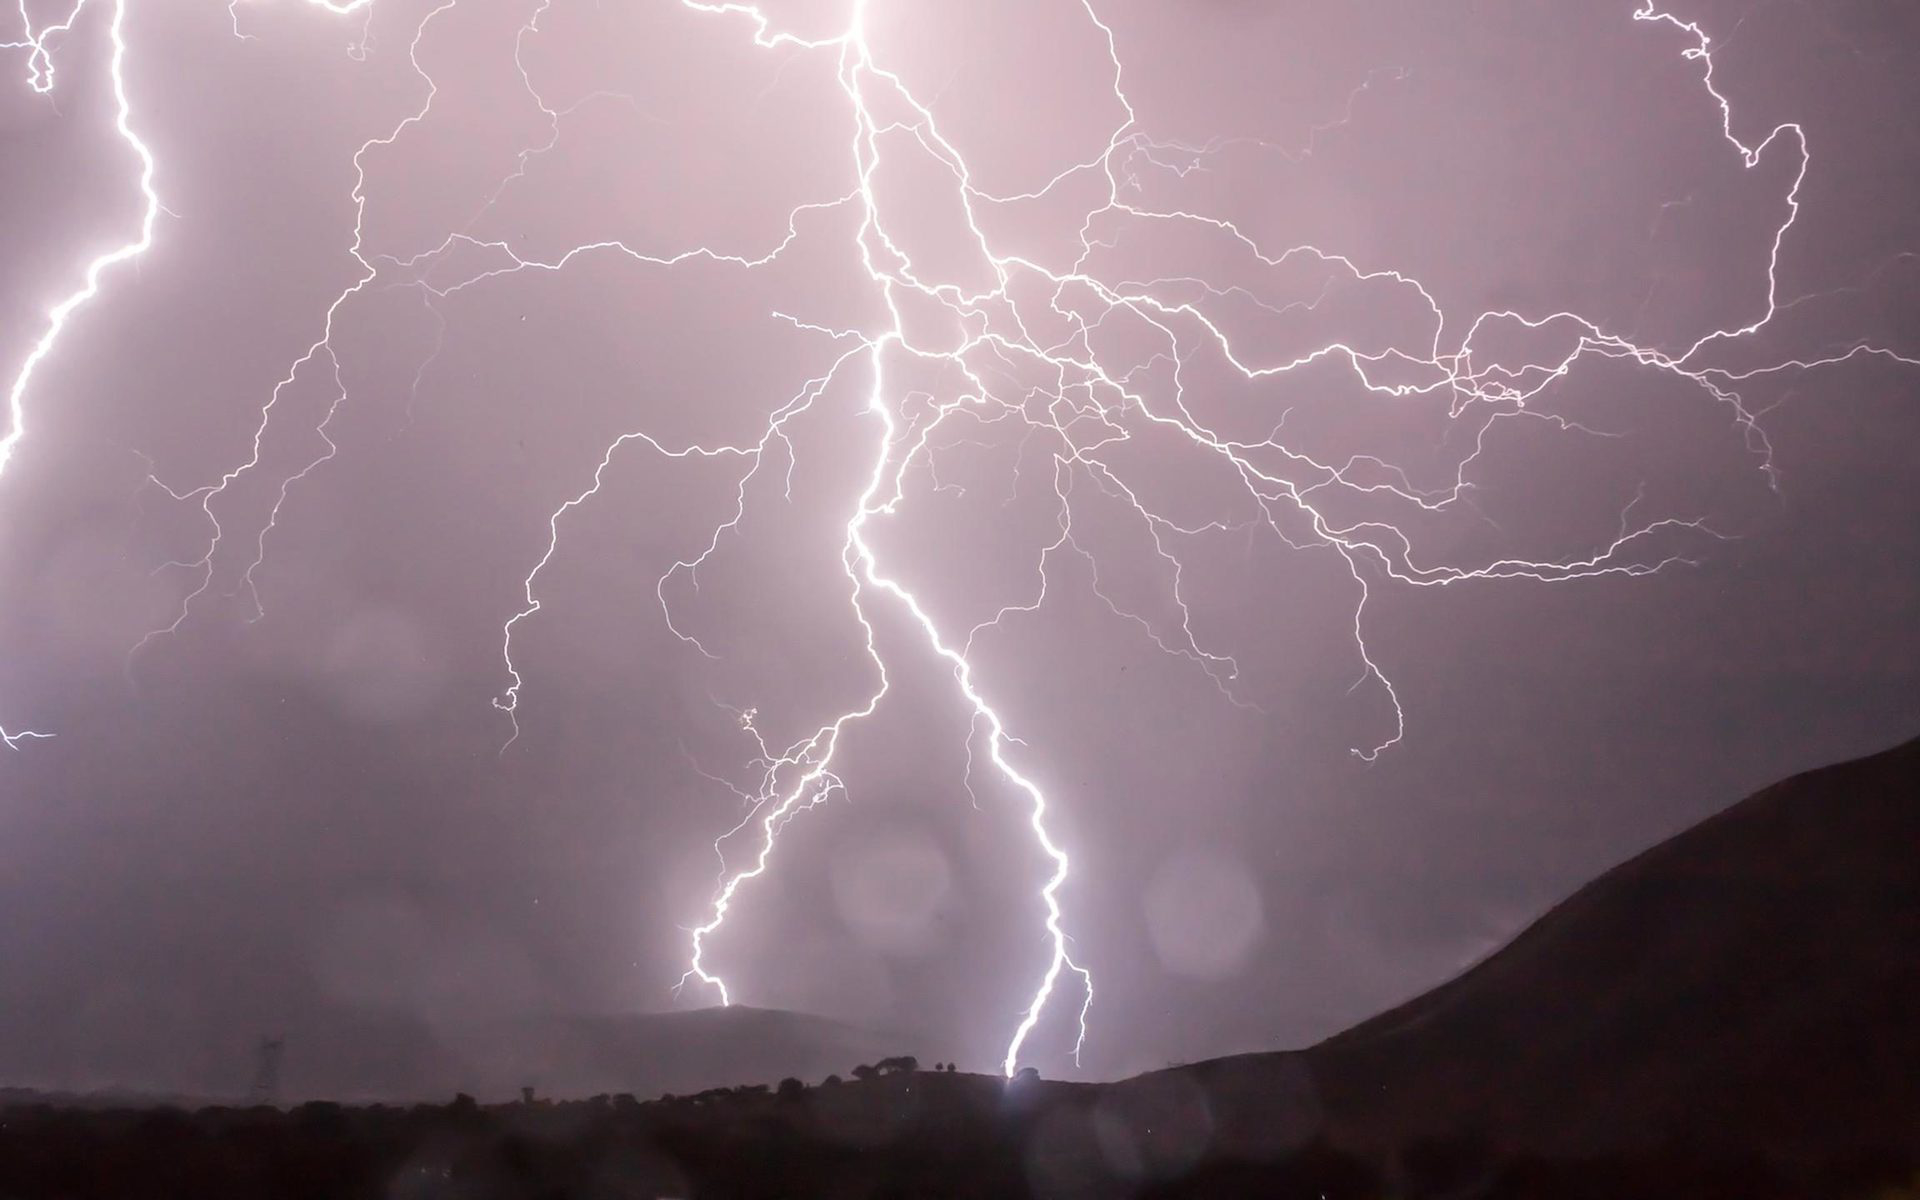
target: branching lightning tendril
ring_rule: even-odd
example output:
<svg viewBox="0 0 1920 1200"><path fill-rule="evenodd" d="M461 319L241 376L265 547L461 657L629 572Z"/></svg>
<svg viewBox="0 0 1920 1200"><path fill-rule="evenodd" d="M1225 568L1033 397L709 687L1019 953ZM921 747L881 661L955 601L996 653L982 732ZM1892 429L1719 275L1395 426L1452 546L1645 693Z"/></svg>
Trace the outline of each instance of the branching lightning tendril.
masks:
<svg viewBox="0 0 1920 1200"><path fill-rule="evenodd" d="M137 187L144 203L136 236L92 259L84 269L81 286L50 309L44 333L32 347L14 377L8 391L8 425L0 441L0 478L26 434L27 395L37 370L54 351L75 315L101 292L104 275L115 266L140 256L152 245L161 205L154 183L156 165L153 154L134 129L132 104L124 80L126 0L114 0L107 31L111 47L109 70L115 105L115 131L138 162ZM36 92L49 93L56 82L51 42L72 30L88 0L78 0L62 21L36 29L23 0L18 11L23 25L21 41L0 43L0 49L27 49L28 85ZM32 731L10 732L0 726L0 741L15 750L23 739L50 737L54 735Z"/></svg>

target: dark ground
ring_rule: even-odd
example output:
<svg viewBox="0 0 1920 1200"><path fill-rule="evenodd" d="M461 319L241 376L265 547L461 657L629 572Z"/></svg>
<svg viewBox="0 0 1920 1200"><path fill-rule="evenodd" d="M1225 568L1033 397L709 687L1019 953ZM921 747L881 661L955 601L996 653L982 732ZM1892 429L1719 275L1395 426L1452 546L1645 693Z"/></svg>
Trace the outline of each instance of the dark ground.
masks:
<svg viewBox="0 0 1920 1200"><path fill-rule="evenodd" d="M1818 1164L1786 1164L1671 1145L1638 1154L1553 1160L1499 1154L1478 1138L1426 1141L1382 1157L1343 1152L1319 1138L1269 1157L1246 1157L1127 1124L1103 1086L1042 1083L1010 1086L988 1077L922 1072L810 1089L794 1098L757 1094L640 1103L625 1095L571 1103L347 1108L316 1102L287 1112L270 1108L85 1112L44 1107L10 1109L0 1121L0 1196L264 1200L352 1197L370 1200L634 1200L670 1197L982 1197L1259 1197L1263 1200L1474 1197L1561 1200L1681 1197L1697 1200L1784 1200L1811 1197L1883 1200L1920 1195L1920 1160L1867 1152Z"/></svg>
<svg viewBox="0 0 1920 1200"><path fill-rule="evenodd" d="M642 1102L627 1094L568 1103L370 1107L86 1109L0 1095L0 1198L511 1200L797 1197L1191 1197L1611 1200L1626 1198L1920 1200L1920 741L1879 755L1794 777L1600 877L1478 966L1431 993L1304 1052L1219 1059L1108 1084L1014 1081L894 1065L852 1081L736 1088Z"/></svg>

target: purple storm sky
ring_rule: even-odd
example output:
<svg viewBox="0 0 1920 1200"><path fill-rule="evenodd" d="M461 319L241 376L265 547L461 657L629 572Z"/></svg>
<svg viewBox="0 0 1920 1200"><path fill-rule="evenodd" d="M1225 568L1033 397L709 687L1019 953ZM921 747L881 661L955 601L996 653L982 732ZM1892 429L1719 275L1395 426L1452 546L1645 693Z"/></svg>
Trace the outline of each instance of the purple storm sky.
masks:
<svg viewBox="0 0 1920 1200"><path fill-rule="evenodd" d="M769 871L740 885L700 960L741 1001L913 1032L968 1067L997 1068L1051 963L1060 977L1018 1055L1047 1074L1099 1076L1320 1038L1455 973L1596 872L1786 772L1879 747L1920 725L1920 399L1919 12L1866 3L1618 3L826 0L746 6L568 0L158 5L86 0L69 30L0 53L0 375L11 382L37 353L0 489L0 726L53 733L0 759L0 1081L227 1089L258 1032L377 1010L437 1021L711 1005L719 989L682 973L723 880L779 832ZM132 129L154 157L153 245L110 268L49 344L47 313L142 225L141 163L115 127L114 32ZM1056 891L1071 965L1056 963L1041 890L1056 868L1033 833L1034 797L1072 870ZM32 2L0 42L31 42L74 6ZM1072 1058L1084 992L1076 966L1095 980L1080 1066Z"/></svg>

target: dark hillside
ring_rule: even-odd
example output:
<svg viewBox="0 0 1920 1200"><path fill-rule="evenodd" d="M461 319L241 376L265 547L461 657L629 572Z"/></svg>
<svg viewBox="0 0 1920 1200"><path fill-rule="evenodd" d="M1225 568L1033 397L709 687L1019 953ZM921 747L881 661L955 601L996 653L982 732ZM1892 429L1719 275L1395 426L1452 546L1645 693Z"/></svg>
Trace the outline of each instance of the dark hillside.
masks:
<svg viewBox="0 0 1920 1200"><path fill-rule="evenodd" d="M1298 1055L1256 1055L1190 1067L1210 1095L1232 1108L1266 1103L1281 1080L1305 1119L1324 1118L1342 1137L1386 1145L1460 1129L1485 1130L1507 1146L1554 1154L1644 1148L1664 1141L1817 1156L1861 1146L1920 1147L1920 740L1868 758L1809 772L1775 785L1608 872L1550 911L1508 945L1453 981Z"/></svg>

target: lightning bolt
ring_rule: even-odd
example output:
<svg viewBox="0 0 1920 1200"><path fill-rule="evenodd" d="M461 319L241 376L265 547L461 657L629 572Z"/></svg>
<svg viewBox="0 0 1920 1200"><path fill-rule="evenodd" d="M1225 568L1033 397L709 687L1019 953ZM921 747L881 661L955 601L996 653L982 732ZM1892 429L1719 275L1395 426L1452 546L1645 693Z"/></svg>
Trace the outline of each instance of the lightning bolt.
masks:
<svg viewBox="0 0 1920 1200"><path fill-rule="evenodd" d="M45 329L26 355L7 392L8 427L0 440L0 478L4 475L25 435L28 392L39 367L53 354L76 315L100 294L104 276L114 267L140 256L152 245L161 204L154 182L156 166L154 155L135 130L124 70L127 53L125 30L126 0L113 0L107 33L110 45L109 74L115 106L114 130L138 163L136 182L143 204L136 236L90 260L83 271L81 285L49 310ZM56 82L50 42L72 30L88 0L77 0L62 20L36 29L23 0L19 8L23 29L22 40L0 43L0 49L27 49L28 86L38 93L49 93ZM30 730L11 731L0 726L0 740L10 749L18 749L22 740L47 738L54 735Z"/></svg>
<svg viewBox="0 0 1920 1200"><path fill-rule="evenodd" d="M420 46L433 22L455 7L457 0L440 0L421 19L408 46L409 63L426 86L420 105L384 134L364 141L351 157L355 180L349 194L354 216L348 253L358 273L326 308L319 335L273 387L260 408L252 436L250 455L211 483L188 489L172 487L154 476L149 479L175 500L195 502L211 532L199 559L165 563L161 569L175 568L198 574L198 583L185 593L170 624L150 631L131 649L129 661L156 640L177 632L190 616L194 604L211 589L226 530L214 507L238 481L261 468L266 438L288 390L311 364L324 364L333 385L331 400L314 431L326 448L280 482L267 516L256 532L251 559L241 569L236 589L248 592L254 622L265 616L254 576L266 556L267 544L293 487L334 457L339 449L328 432L348 397L333 343L338 317L349 301L374 282L380 270L365 252L366 158L374 149L392 147L408 130L428 118L439 89L418 58ZM306 0L310 4L338 15L370 9L371 0Z"/></svg>
<svg viewBox="0 0 1920 1200"><path fill-rule="evenodd" d="M1336 554L1352 581L1353 686L1377 688L1392 718L1355 756L1371 761L1403 739L1407 714L1365 638L1369 603L1377 586L1442 587L1480 579L1557 583L1653 573L1691 560L1688 548L1720 536L1697 516L1635 517L1643 492L1624 505L1612 540L1562 556L1447 563L1422 552L1413 533L1386 518L1341 516L1356 500L1422 515L1463 509L1497 428L1532 421L1569 435L1617 437L1536 407L1536 400L1588 359L1613 360L1686 383L1727 413L1771 485L1778 486L1770 442L1741 388L1752 380L1874 357L1916 366L1920 359L1864 342L1839 352L1737 369L1714 361L1715 349L1751 338L1799 300L1780 301L1779 256L1801 213L1800 190L1812 164L1804 128L1785 122L1752 144L1737 135L1732 105L1716 84L1709 35L1647 0L1631 19L1678 33L1719 116L1722 138L1749 170L1783 147L1798 163L1769 245L1765 294L1753 315L1707 333L1676 353L1640 343L1576 312L1480 312L1456 332L1442 303L1412 275L1308 244L1272 249L1219 215L1142 202L1147 174L1188 175L1247 138L1192 143L1151 137L1128 96L1117 37L1092 0L1078 5L1104 46L1118 119L1100 150L1025 192L988 191L925 100L880 56L867 27L876 0L850 0L844 28L813 38L786 31L756 3L681 0L682 11L740 27L756 46L831 57L846 110L849 183L842 193L800 205L759 247L659 249L600 240L542 260L461 229L413 255L371 255L363 239L368 153L394 146L430 113L438 89L417 55L430 26L457 2L442 0L417 25L407 54L426 91L417 109L354 153L350 247L357 276L326 308L319 335L262 402L250 456L210 484L167 493L199 507L211 532L202 558L174 565L197 577L172 622L135 646L177 630L213 583L225 533L215 507L236 481L260 469L263 444L287 389L309 368L327 371L333 398L315 429L326 450L283 479L237 578L263 617L254 579L289 491L337 453L327 430L347 398L333 341L337 316L384 273L433 302L532 272L562 272L581 259L614 255L659 271L697 260L749 272L779 259L818 214L850 208L859 221L846 248L888 314L874 329L844 330L773 314L837 347L829 367L770 409L756 439L683 445L634 429L607 443L588 481L548 515L546 547L523 579L523 602L500 629L506 687L492 699L510 726L501 751L518 739L525 681L515 659L515 632L542 611L538 581L557 553L566 517L595 498L622 451L736 467L731 510L655 582L665 626L696 654L715 654L677 618L673 598L739 529L760 473L796 456L788 430L858 374L871 464L840 529L837 554L873 681L859 701L785 746L767 740L750 708L734 718L756 748L748 788L695 768L733 793L746 812L713 842L721 871L706 919L689 930L688 983L734 998L710 951L744 889L771 870L782 830L847 787L835 764L844 733L881 709L894 677L876 629L882 607L916 633L969 710L967 791L977 747L1022 805L1034 844L1049 867L1036 892L1045 967L1016 1020L1000 1064L1011 1077L1047 1009L1068 986L1080 997L1074 1058L1086 1042L1093 976L1074 955L1062 899L1073 865L1048 823L1052 802L976 667L975 645L1048 604L1056 558L1071 553L1089 565L1093 595L1167 654L1205 674L1228 702L1250 707L1235 656L1210 642L1187 596L1185 545L1229 531ZM964 425L1015 427L1049 456L1057 537L1039 552L1030 592L971 627L948 630L875 548L873 530L898 517L920 471L939 489L938 452L964 443ZM1214 427L1188 404L1189 364L1202 352L1251 383L1326 364L1377 397L1438 400L1470 433L1445 485L1419 487L1407 470L1370 454L1323 461L1286 440L1284 414L1259 441ZM1428 320L1419 340L1375 345L1337 340L1287 354L1229 333L1224 307L1244 303L1276 320L1313 311L1341 286L1415 302ZM889 155L920 156L946 173L981 282L950 281L916 260L876 179ZM1128 234L1166 229L1212 237L1251 268L1319 274L1314 295L1277 304L1252 288L1185 272L1136 281L1101 266ZM135 135L121 72L123 0L115 0L110 31L119 133L139 158L147 206L139 238L91 262L82 289L58 306L10 391L12 424L0 449L0 471L20 438L26 385L75 312L99 291L101 273L147 248L158 209L151 155ZM1114 451L1147 432L1166 437L1233 482L1235 510L1193 521L1160 510ZM1096 555L1076 537L1074 517L1090 501L1118 507L1145 537L1172 622L1156 622L1105 587ZM1000 246L983 215L1053 198L1080 179L1103 185L1079 218L1077 251L1054 263ZM537 89L521 54L552 2L538 0L514 41L513 62L550 135L521 153L480 210L485 213L559 140L563 116ZM1337 119L1313 127L1301 148L1255 143L1298 162L1354 118L1361 93L1409 74L1393 67L1362 79ZM54 86L49 39L68 32L86 0L62 20L24 35L30 87ZM1485 343L1513 331L1564 336L1559 353L1504 354ZM909 305L951 318L946 341L914 334ZM911 384L918 369L952 372L958 395L934 395ZM340 15L365 11L371 0L305 0Z"/></svg>
<svg viewBox="0 0 1920 1200"><path fill-rule="evenodd" d="M1809 163L1801 127L1786 124L1752 147L1735 136L1730 106L1714 85L1708 38L1695 26L1646 6L1634 19L1669 22L1696 40L1685 55L1705 62L1705 87L1721 108L1723 133L1750 169L1782 138L1794 143L1801 161L1770 250L1765 311L1751 323L1707 334L1677 356L1635 344L1572 312L1481 314L1452 351L1444 351L1445 311L1423 285L1396 270L1364 270L1344 256L1303 245L1272 255L1230 222L1201 213L1144 209L1122 198L1141 168L1193 171L1232 142L1191 146L1147 138L1122 87L1123 69L1112 31L1088 1L1083 11L1107 42L1116 99L1126 116L1098 157L1063 170L1035 192L996 196L976 187L966 161L897 73L876 62L866 31L867 0L854 0L847 28L832 37L805 38L781 31L757 5L682 0L690 10L747 21L756 45L837 54L838 78L850 108L861 223L855 251L892 317L891 327L861 335L871 372L868 411L879 423L872 474L846 525L841 554L853 609L879 682L867 699L779 754L762 748L758 790L735 789L750 813L715 841L724 873L707 920L691 929L689 980L732 1000L726 981L708 963L709 940L721 930L743 887L769 871L781 828L842 785L831 766L845 728L877 710L890 684L866 602L869 592L885 596L911 616L935 654L948 664L996 769L1028 802L1032 834L1054 869L1039 891L1050 958L1002 1058L1009 1076L1064 974L1072 972L1082 987L1075 1058L1086 1038L1092 976L1072 958L1060 900L1071 861L1047 830L1048 796L1014 761L1005 721L979 686L970 653L976 639L1012 615L1034 612L1047 600L1048 558L1065 546L1094 561L1072 538L1070 479L1076 471L1131 506L1165 566L1180 629L1165 636L1100 590L1096 565L1094 590L1116 614L1137 621L1159 648L1199 664L1226 694L1239 669L1231 656L1205 649L1194 630L1172 541L1251 522L1181 524L1152 510L1097 452L1129 435L1125 414L1170 429L1232 468L1264 525L1291 546L1318 544L1343 556L1357 589L1352 632L1363 678L1382 688L1394 711L1391 733L1354 754L1371 761L1402 738L1406 719L1397 694L1367 648L1363 627L1372 569L1399 583L1436 587L1476 579L1521 578L1547 582L1650 573L1690 559L1678 552L1641 553L1658 534L1680 531L1716 536L1700 519L1630 520L1637 497L1622 510L1618 537L1593 553L1556 560L1503 559L1471 566L1418 562L1407 534L1378 522L1337 523L1315 499L1319 492L1385 493L1431 512L1458 503L1497 423L1522 418L1544 421L1566 432L1599 433L1527 404L1588 355L1623 359L1685 378L1731 409L1772 479L1771 445L1733 385L1765 371L1822 367L1865 353L1915 361L1874 347L1742 373L1694 363L1710 345L1756 333L1777 311L1779 250L1799 213L1798 193ZM1053 436L1060 537L1042 552L1037 593L950 641L909 586L889 575L866 534L872 521L894 514L917 462L932 470L932 433L950 418L985 409ZM1099 244L1096 221L1114 215L1213 228L1269 267L1308 258L1358 281L1413 289L1433 315L1432 338L1420 357L1396 348L1374 354L1337 342L1291 359L1264 362L1243 352L1196 303L1161 299L1155 288L1190 283L1216 301L1233 293L1189 277L1110 285L1084 268ZM1184 402L1180 321L1189 322L1247 380L1282 374L1326 358L1343 359L1364 388L1393 397L1451 393L1451 416L1485 410L1450 488L1421 492L1398 467L1365 457L1324 464L1286 446L1275 433L1258 444L1229 439L1198 420ZM952 172L973 244L992 269L993 286L978 292L924 278L894 237L873 183L885 135L902 134ZM1079 260L1061 270L995 249L977 217L977 207L1040 198L1076 173L1104 172L1106 200L1082 222ZM1137 318L1163 337L1176 382L1172 402L1162 408L1092 351L1093 326L1115 313ZM887 351L958 365L972 390L914 429L886 384ZM1566 326L1578 334L1572 350L1555 361L1475 366L1475 337L1502 322L1533 329ZM1034 362L1058 374L1043 413L998 394L971 361L975 353ZM1004 324L994 316L1020 275L1035 275L1053 289L1050 309L1076 327L1065 342L1042 343L1016 314ZM970 331L957 349L915 346L897 300L903 293L939 303ZM672 568L695 570L739 522L764 438L739 482L738 505L698 557ZM756 841L748 864L727 874L723 843L751 827ZM1375 379L1381 366L1423 366L1433 379L1412 385ZM1090 322L1061 303L1069 289L1085 289L1101 312ZM1312 129L1303 158L1322 134L1352 120L1354 99L1377 80L1370 74L1350 98L1342 118ZM883 93L911 114L891 123L875 115ZM597 491L610 457L603 457L590 489L565 503L556 518ZM1306 541L1289 536L1281 509L1307 521ZM521 678L510 664L509 712L517 702ZM1257 463L1264 451L1278 455L1294 472ZM790 405L768 427L769 438L794 412ZM529 604L508 626L537 610L528 576ZM558 531L553 536L534 574L551 559Z"/></svg>

